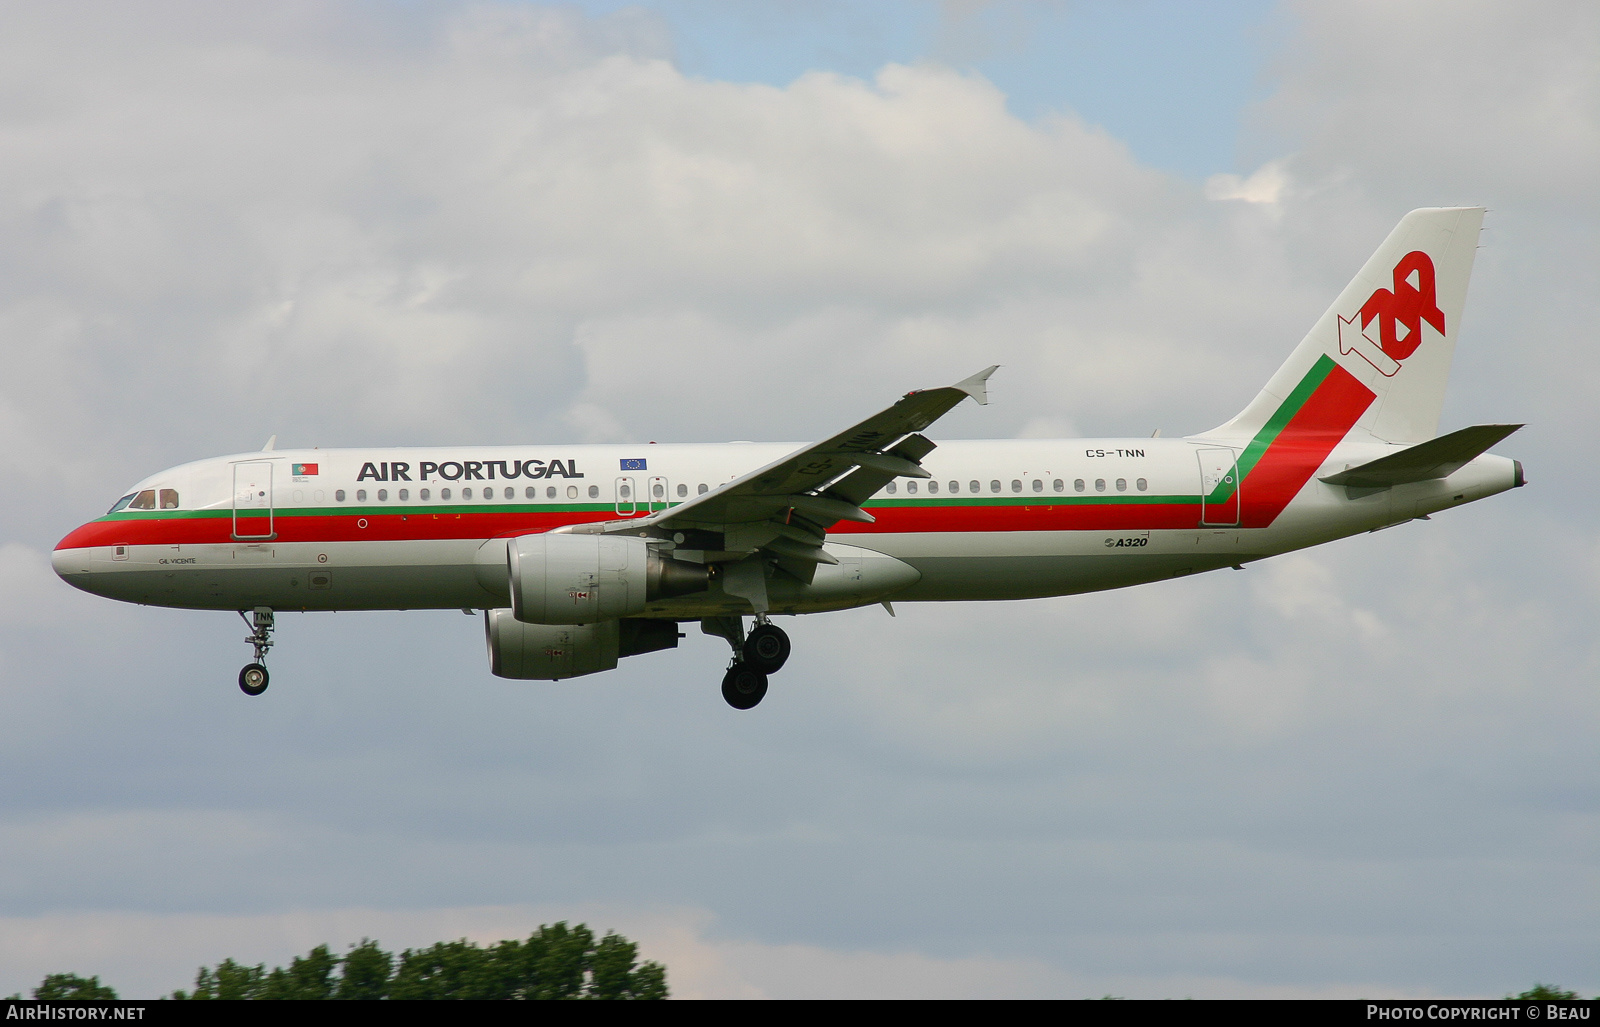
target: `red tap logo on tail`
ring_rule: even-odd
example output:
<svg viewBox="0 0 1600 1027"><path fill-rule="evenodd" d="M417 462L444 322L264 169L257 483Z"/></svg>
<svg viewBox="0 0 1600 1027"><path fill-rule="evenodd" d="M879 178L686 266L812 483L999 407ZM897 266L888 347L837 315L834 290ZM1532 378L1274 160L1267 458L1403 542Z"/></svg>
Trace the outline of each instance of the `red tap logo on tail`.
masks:
<svg viewBox="0 0 1600 1027"><path fill-rule="evenodd" d="M1426 323L1443 335L1446 330L1444 315L1437 305L1435 267L1429 256L1423 251L1413 251L1402 257L1393 270L1393 289L1376 289L1360 308L1359 322L1339 317L1339 346L1341 355L1358 354L1386 377L1396 375L1402 361L1411 356L1421 343L1421 325ZM1376 318L1378 325L1378 340L1366 333Z"/></svg>

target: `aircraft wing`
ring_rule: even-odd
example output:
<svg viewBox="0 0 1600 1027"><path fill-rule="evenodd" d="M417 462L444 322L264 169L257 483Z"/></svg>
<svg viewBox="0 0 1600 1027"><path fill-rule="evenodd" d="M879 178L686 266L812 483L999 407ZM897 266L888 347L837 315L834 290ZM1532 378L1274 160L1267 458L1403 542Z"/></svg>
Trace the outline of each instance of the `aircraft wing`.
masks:
<svg viewBox="0 0 1600 1027"><path fill-rule="evenodd" d="M821 547L828 529L842 519L870 523L875 519L859 505L896 477L931 477L918 463L936 445L918 433L969 396L986 405L986 381L997 368L997 364L951 386L908 393L894 405L837 434L672 508L622 522L607 522L605 531L634 531L646 527L720 534L720 549L702 551L706 562L736 561L758 550L769 552L784 569L809 582L817 564L838 562Z"/></svg>

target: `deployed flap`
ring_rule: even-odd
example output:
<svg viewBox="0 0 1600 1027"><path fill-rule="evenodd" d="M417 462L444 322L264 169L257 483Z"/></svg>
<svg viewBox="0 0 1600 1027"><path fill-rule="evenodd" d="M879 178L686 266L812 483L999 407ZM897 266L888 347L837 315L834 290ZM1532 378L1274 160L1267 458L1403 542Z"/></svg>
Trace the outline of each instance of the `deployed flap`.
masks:
<svg viewBox="0 0 1600 1027"><path fill-rule="evenodd" d="M1320 479L1327 484L1360 488L1383 488L1407 483L1447 477L1524 425L1483 425L1468 427L1408 448L1402 451Z"/></svg>

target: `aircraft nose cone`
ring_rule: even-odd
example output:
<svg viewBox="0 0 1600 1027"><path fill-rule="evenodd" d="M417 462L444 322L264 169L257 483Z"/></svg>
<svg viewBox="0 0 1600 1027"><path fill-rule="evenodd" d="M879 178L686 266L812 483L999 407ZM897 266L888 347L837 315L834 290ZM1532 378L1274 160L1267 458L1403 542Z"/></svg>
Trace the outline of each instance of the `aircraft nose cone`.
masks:
<svg viewBox="0 0 1600 1027"><path fill-rule="evenodd" d="M51 555L52 568L59 577L78 588L95 591L88 583L98 577L98 572L105 570L104 562L109 551L103 545L104 540L95 536L95 525L91 522L75 529L58 542Z"/></svg>
<svg viewBox="0 0 1600 1027"><path fill-rule="evenodd" d="M74 579L92 571L91 553L88 549L58 548L52 552L51 561L55 573L65 581L72 584L78 584Z"/></svg>

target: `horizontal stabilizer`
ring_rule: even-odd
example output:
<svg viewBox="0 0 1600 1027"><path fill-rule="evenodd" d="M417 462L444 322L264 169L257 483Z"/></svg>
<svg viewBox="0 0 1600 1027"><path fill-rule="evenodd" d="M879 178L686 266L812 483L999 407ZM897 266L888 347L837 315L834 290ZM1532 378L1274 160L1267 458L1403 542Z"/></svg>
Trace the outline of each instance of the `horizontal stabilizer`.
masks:
<svg viewBox="0 0 1600 1027"><path fill-rule="evenodd" d="M1319 479L1327 484L1359 488L1382 488L1414 482L1447 477L1523 426L1517 425L1483 425L1468 427L1408 448L1400 452Z"/></svg>

